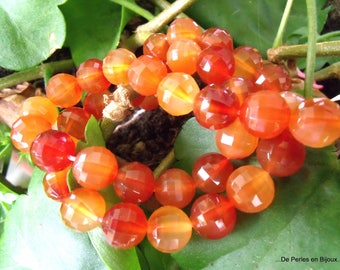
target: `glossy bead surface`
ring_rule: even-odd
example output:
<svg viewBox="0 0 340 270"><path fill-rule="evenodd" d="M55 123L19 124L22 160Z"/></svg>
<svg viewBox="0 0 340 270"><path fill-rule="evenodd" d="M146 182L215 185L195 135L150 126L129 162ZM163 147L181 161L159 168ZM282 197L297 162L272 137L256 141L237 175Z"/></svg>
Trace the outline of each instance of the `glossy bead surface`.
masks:
<svg viewBox="0 0 340 270"><path fill-rule="evenodd" d="M117 203L107 210L103 218L102 223L102 228L104 232L106 240L110 245L118 249L128 249L137 246L144 238L146 234L147 228L147 219L144 213L141 208L134 204L130 203Z"/></svg>
<svg viewBox="0 0 340 270"><path fill-rule="evenodd" d="M167 170L160 175L156 180L155 185L155 196L158 201L163 205L170 205L175 206L179 208L183 208L191 202L195 194L195 183L192 177L182 169L174 168Z"/></svg>
<svg viewBox="0 0 340 270"><path fill-rule="evenodd" d="M230 50L231 52L233 49L233 40L231 35L227 30L217 27L212 27L214 28L209 28L204 31L201 36L199 43L199 44L203 50L211 46L215 46L224 47Z"/></svg>
<svg viewBox="0 0 340 270"><path fill-rule="evenodd" d="M281 98L282 96L285 100L291 111L293 111L298 108L299 104L306 99L301 95L297 94L296 92L290 91L282 91L281 93L280 91Z"/></svg>
<svg viewBox="0 0 340 270"><path fill-rule="evenodd" d="M306 153L305 146L301 143L294 139L288 130L286 130L275 138L260 140L258 146L256 150L256 156L258 161L263 169L270 173L270 175L280 177L284 177L292 175L298 171L302 166L305 160Z"/></svg>
<svg viewBox="0 0 340 270"><path fill-rule="evenodd" d="M156 249L162 252L167 253L172 253L178 251L182 249L187 245L190 240L192 233L192 225L190 220L188 216L180 209L176 207L172 206L163 206L153 212L148 221L147 232L147 237L151 245Z"/></svg>
<svg viewBox="0 0 340 270"><path fill-rule="evenodd" d="M149 96L143 97L143 99L139 105L138 106L143 109L148 111L150 110L154 110L158 108L159 106L158 100L156 96L154 94L153 96Z"/></svg>
<svg viewBox="0 0 340 270"><path fill-rule="evenodd" d="M61 216L64 223L70 228L79 232L86 232L91 230L95 228L100 225L101 220L105 213L106 208L106 204L104 198L96 191L88 189L82 188L77 189L73 190L69 197L65 198L62 203L60 210Z"/></svg>
<svg viewBox="0 0 340 270"><path fill-rule="evenodd" d="M113 183L113 186L116 193L124 202L137 203L145 202L150 198L154 191L155 181L152 170L147 166L139 162L128 162L120 167L116 179Z"/></svg>
<svg viewBox="0 0 340 270"><path fill-rule="evenodd" d="M245 128L249 131L248 132L260 138L272 138L280 134L284 130L288 127L290 116L290 109L285 101L278 92L269 90L264 90L253 93L246 98L243 103L240 110L240 119Z"/></svg>
<svg viewBox="0 0 340 270"><path fill-rule="evenodd" d="M261 54L256 48L249 46L240 46L236 48L235 48L233 52L233 54L235 61L235 67L234 76L236 76L244 78L250 80L255 81L256 77L256 71L263 66L263 59Z"/></svg>
<svg viewBox="0 0 340 270"><path fill-rule="evenodd" d="M272 202L274 198L275 192L274 182L268 172L267 172L261 168L256 167L252 165L246 165L238 168L229 176L226 187L227 196L237 209L243 212L250 213L255 213L260 212L266 209Z"/></svg>
<svg viewBox="0 0 340 270"><path fill-rule="evenodd" d="M63 170L56 172L52 172L46 173L43 179L43 185L45 193L48 197L52 199L57 201L61 201L65 198L69 196L70 192L69 188L67 184L67 176L70 168L68 167Z"/></svg>
<svg viewBox="0 0 340 270"><path fill-rule="evenodd" d="M57 106L63 108L71 107L77 104L81 100L82 94L82 90L75 76L68 74L64 73L60 73L51 77L46 87L46 96Z"/></svg>
<svg viewBox="0 0 340 270"><path fill-rule="evenodd" d="M291 133L298 141L307 146L315 148L321 148L332 144L337 139L340 137L340 107L337 103L333 102L327 98L311 98L301 102L297 109L292 112L289 127Z"/></svg>
<svg viewBox="0 0 340 270"><path fill-rule="evenodd" d="M239 77L235 77L233 76L224 83L223 85L235 94L238 98L240 104L242 104L245 98L252 92L254 92L255 87L254 83L250 80Z"/></svg>
<svg viewBox="0 0 340 270"><path fill-rule="evenodd" d="M193 111L196 118L199 123L204 127L210 129L220 129L227 126L233 122L237 118L239 111L240 106L239 101L237 97L233 92L226 88L218 85L208 85L201 90L196 96L194 102Z"/></svg>
<svg viewBox="0 0 340 270"><path fill-rule="evenodd" d="M89 94L85 96L83 103L83 107L85 111L91 115L92 115L98 120L102 118L103 116L103 109L105 108L104 95L102 94ZM111 93L107 91L103 93L108 95Z"/></svg>
<svg viewBox="0 0 340 270"><path fill-rule="evenodd" d="M168 43L166 34L160 33L154 33L149 36L143 44L143 54L148 55L150 55L156 57L165 62L167 53L169 47L169 43Z"/></svg>
<svg viewBox="0 0 340 270"><path fill-rule="evenodd" d="M67 134L67 133L55 130L48 130L38 135L34 140L31 147L30 152L31 158L34 163L41 169L47 172L54 172L63 170L67 167L71 165L72 160L76 153L76 148L75 144L70 135Z"/></svg>
<svg viewBox="0 0 340 270"><path fill-rule="evenodd" d="M170 24L167 30L167 38L170 45L173 41L178 40L184 38L193 40L197 42L199 41L202 33L202 31L196 22L190 18L177 18Z"/></svg>
<svg viewBox="0 0 340 270"><path fill-rule="evenodd" d="M224 156L230 159L242 159L251 155L255 150L258 144L258 137L251 134L246 130L238 118L234 122L227 127L216 131L215 136L215 142L218 149Z"/></svg>
<svg viewBox="0 0 340 270"><path fill-rule="evenodd" d="M221 195L212 193L210 194L206 194L199 197L195 200L191 208L190 215L190 219L192 223L194 230L201 236L208 239L220 239L224 237L230 233L235 226L236 222L236 212L235 208L231 202L225 197Z"/></svg>
<svg viewBox="0 0 340 270"><path fill-rule="evenodd" d="M31 145L36 136L45 131L51 129L51 124L43 118L39 116L29 115L25 116L21 116L12 124L10 136L13 146L20 151L25 153L29 153Z"/></svg>
<svg viewBox="0 0 340 270"><path fill-rule="evenodd" d="M206 193L220 193L224 191L226 186L226 182L229 176L233 170L233 166L231 162L227 158L221 154L217 153L207 153L200 156L194 163L192 170L192 177L196 183L196 187L202 191Z"/></svg>
<svg viewBox="0 0 340 270"><path fill-rule="evenodd" d="M189 74L174 72L176 73L170 73L166 76L163 79L159 84L157 92L157 96L160 107L170 114L174 116L178 116L183 115L190 113L193 109L193 103L196 96L200 90L195 80Z"/></svg>
<svg viewBox="0 0 340 270"><path fill-rule="evenodd" d="M83 187L91 189L98 190L102 189L113 183L117 175L118 171L118 165L116 157L114 154L104 147L96 146L91 146L86 148L85 148L78 153L73 164L72 169L73 174L77 182Z"/></svg>
<svg viewBox="0 0 340 270"><path fill-rule="evenodd" d="M147 55L142 55L132 62L129 68L128 73L129 84L135 91L141 95L148 96L153 95L156 93L159 82L166 76L167 72L167 68L165 64L158 58Z"/></svg>

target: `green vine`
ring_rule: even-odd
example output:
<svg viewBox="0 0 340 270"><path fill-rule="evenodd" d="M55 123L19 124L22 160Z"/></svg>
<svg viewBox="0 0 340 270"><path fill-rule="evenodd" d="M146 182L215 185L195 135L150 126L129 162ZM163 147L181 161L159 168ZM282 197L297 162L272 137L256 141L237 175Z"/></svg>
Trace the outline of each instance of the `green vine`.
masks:
<svg viewBox="0 0 340 270"><path fill-rule="evenodd" d="M287 0L287 1L284 12L282 16L280 24L278 30L277 34L273 43L273 48L276 48L282 45L283 41L283 37L285 28L288 20L292 5L293 5L294 0Z"/></svg>

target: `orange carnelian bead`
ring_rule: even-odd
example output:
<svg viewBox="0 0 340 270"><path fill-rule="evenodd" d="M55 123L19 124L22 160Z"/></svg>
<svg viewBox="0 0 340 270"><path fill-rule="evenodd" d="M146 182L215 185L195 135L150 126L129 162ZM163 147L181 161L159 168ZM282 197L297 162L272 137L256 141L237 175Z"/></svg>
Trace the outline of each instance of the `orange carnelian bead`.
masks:
<svg viewBox="0 0 340 270"><path fill-rule="evenodd" d="M52 172L46 173L43 179L43 185L45 193L48 197L52 199L57 201L61 201L65 198L69 196L70 192L67 182L67 176L70 169L70 167L68 167L63 170L56 172Z"/></svg>
<svg viewBox="0 0 340 270"><path fill-rule="evenodd" d="M183 73L177 72L169 73L159 84L157 92L157 96L160 107L170 114L174 116L178 116L183 115L190 113L193 109L193 103L196 96L200 91L200 90L195 80L190 75Z"/></svg>
<svg viewBox="0 0 340 270"><path fill-rule="evenodd" d="M197 60L200 52L201 52L201 48L199 46L195 41L187 39L181 39L173 41L167 52L167 64L171 70L171 71L176 72L183 72L191 75L195 73L196 71Z"/></svg>
<svg viewBox="0 0 340 270"><path fill-rule="evenodd" d="M182 208L188 205L192 200L195 194L195 182L191 176L183 170L177 168L173 168L167 170L160 175L157 179L155 183L155 196L158 201L163 205L170 205Z"/></svg>
<svg viewBox="0 0 340 270"><path fill-rule="evenodd" d="M20 110L20 114L25 116L26 115L33 115L42 117L53 125L56 121L58 116L58 112L57 108L54 103L47 98L48 97L40 96L33 96L35 97L30 97L25 100L22 104Z"/></svg>
<svg viewBox="0 0 340 270"><path fill-rule="evenodd" d="M264 90L253 93L246 98L243 103L240 110L240 119L245 128L252 134L260 138L272 138L280 134L284 130L288 127L290 116L290 110L285 100L280 95L278 92L269 90Z"/></svg>
<svg viewBox="0 0 340 270"><path fill-rule="evenodd" d="M209 193L219 193L225 191L226 182L229 176L233 170L233 166L231 162L227 158L221 154L217 153L207 153L200 156L195 162L192 169L192 176L196 184L197 188L204 192Z"/></svg>
<svg viewBox="0 0 340 270"><path fill-rule="evenodd" d="M31 145L36 136L43 132L52 128L51 123L39 116L31 115L22 116L17 119L12 125L12 127L10 135L13 146L22 152L29 153Z"/></svg>
<svg viewBox="0 0 340 270"><path fill-rule="evenodd" d="M167 37L168 41L170 44L176 40L184 38L193 40L197 42L199 42L201 37L202 31L201 29L195 21L190 18L177 18L172 22L168 28L167 33Z"/></svg>
<svg viewBox="0 0 340 270"><path fill-rule="evenodd" d="M254 92L255 88L255 87L254 83L250 80L239 77L235 77L233 76L224 83L224 86L231 90L234 94L235 93L239 100L240 104L242 104L245 98L252 92Z"/></svg>
<svg viewBox="0 0 340 270"><path fill-rule="evenodd" d="M104 95L110 95L110 93L111 92L107 91L103 93L105 94L87 94L84 99L83 102L83 107L85 111L91 115L92 115L98 120L102 118L103 116L103 111L106 105Z"/></svg>
<svg viewBox="0 0 340 270"><path fill-rule="evenodd" d="M305 98L301 95L297 94L296 92L290 91L284 91L280 92L280 94L285 100L291 111L295 110L298 107L301 102L305 100Z"/></svg>
<svg viewBox="0 0 340 270"><path fill-rule="evenodd" d="M77 154L74 162L72 167L72 171L75 178L78 183L82 186L86 188L97 190L103 189L110 184L112 184L116 177L118 172L118 165L116 157L114 154L104 147L96 146L92 146L83 149Z"/></svg>
<svg viewBox="0 0 340 270"><path fill-rule="evenodd" d="M251 134L246 130L238 118L234 122L227 127L216 131L215 136L215 142L217 147L221 153L225 156L230 159L242 159L251 155L255 150L258 144L258 137Z"/></svg>
<svg viewBox="0 0 340 270"><path fill-rule="evenodd" d="M100 225L102 219L105 213L106 208L106 204L104 198L97 191L84 188L79 188L74 190L73 190L69 197L65 198L62 203L60 210L61 216L64 223L69 227L77 231L82 232L86 232L95 228Z"/></svg>
<svg viewBox="0 0 340 270"><path fill-rule="evenodd" d="M208 239L220 239L224 237L230 233L235 226L236 222L236 212L235 208L231 202L227 198L223 196L218 194L210 193L211 194L206 194L199 197L195 200L191 208L190 215L190 219L192 223L193 229L201 236Z"/></svg>
<svg viewBox="0 0 340 270"><path fill-rule="evenodd" d="M167 253L172 253L178 251L182 249L187 245L190 240L192 233L192 225L190 220L188 216L180 209L176 207L172 206L163 206L154 211L150 217L148 221L147 232L147 237L151 245L156 249L162 252Z"/></svg>
<svg viewBox="0 0 340 270"><path fill-rule="evenodd" d="M166 34L160 33L154 33L149 36L146 40L143 45L143 54L152 56L156 57L165 62L167 53L169 47L169 43L168 43Z"/></svg>
<svg viewBox="0 0 340 270"><path fill-rule="evenodd" d="M108 89L111 84L105 77L103 73L102 65L102 61L98 59L89 59L84 62L80 64L77 70L76 74L77 80L82 89L88 93L102 93Z"/></svg>
<svg viewBox="0 0 340 270"><path fill-rule="evenodd" d="M256 167L252 165L246 165L238 168L230 175L227 182L226 187L227 196L237 209L243 212L250 213L255 213L260 212L266 209L272 202L274 198L275 192L274 182L268 172L261 168Z"/></svg>
<svg viewBox="0 0 340 270"><path fill-rule="evenodd" d="M233 41L232 37L230 33L224 29L216 27L211 28L207 29L202 33L199 43L199 44L203 50L211 46L217 46L224 47L232 51L233 49Z"/></svg>
<svg viewBox="0 0 340 270"><path fill-rule="evenodd" d="M165 64L158 58L147 55L142 55L132 62L128 71L128 77L130 86L138 93L141 95L148 96L156 94L158 85L161 80L166 76L167 72L167 68Z"/></svg>
<svg viewBox="0 0 340 270"><path fill-rule="evenodd" d="M83 108L75 107L71 107L63 110L59 115L57 120L57 124L58 130L65 132L74 137L80 140L84 139L85 133L84 135L86 125L90 117L90 116Z"/></svg>
<svg viewBox="0 0 340 270"><path fill-rule="evenodd" d="M46 87L46 96L57 106L63 108L71 107L77 104L81 100L82 94L82 90L75 76L68 74L64 73L60 73L51 77Z"/></svg>
<svg viewBox="0 0 340 270"><path fill-rule="evenodd" d="M234 49L233 54L235 61L235 67L234 76L240 77L253 81L255 81L256 75L256 71L263 66L263 59L261 53L256 49L252 47L248 46L241 46Z"/></svg>
<svg viewBox="0 0 340 270"><path fill-rule="evenodd" d="M103 60L103 67L102 65L104 75L108 81L110 81L112 84L119 85L119 84L126 85L129 83L128 76L127 76L130 65L136 58L135 54L128 50L123 48L119 48L110 51Z"/></svg>
<svg viewBox="0 0 340 270"><path fill-rule="evenodd" d="M148 111L150 110L154 110L158 108L159 106L157 97L154 94L153 96L149 96L143 97L141 102L138 105L140 108Z"/></svg>
<svg viewBox="0 0 340 270"><path fill-rule="evenodd" d="M340 137L340 106L327 98L310 98L300 103L297 109L292 112L289 127L291 133L298 141L307 146L315 148L319 148L331 145L334 141Z"/></svg>
<svg viewBox="0 0 340 270"><path fill-rule="evenodd" d="M141 208L136 205L132 203L119 203L112 206L105 214L102 221L102 228L105 235L106 241L112 246L118 249L128 249L137 246L144 238L146 234L147 228L147 219L144 213Z"/></svg>

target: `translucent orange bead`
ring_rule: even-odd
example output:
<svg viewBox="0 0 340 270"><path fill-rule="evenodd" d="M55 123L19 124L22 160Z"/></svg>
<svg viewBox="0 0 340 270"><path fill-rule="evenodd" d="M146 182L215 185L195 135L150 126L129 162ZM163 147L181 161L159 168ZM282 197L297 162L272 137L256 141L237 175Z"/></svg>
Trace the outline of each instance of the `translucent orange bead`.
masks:
<svg viewBox="0 0 340 270"><path fill-rule="evenodd" d="M43 185L45 193L48 197L52 199L57 201L61 201L65 198L69 196L70 192L69 188L67 184L67 176L70 169L70 167L68 167L63 170L56 172L52 172L46 173L43 179Z"/></svg>
<svg viewBox="0 0 340 270"><path fill-rule="evenodd" d="M128 73L129 84L135 91L141 95L148 96L156 94L158 85L161 80L166 76L167 72L167 68L165 64L158 58L146 55L142 55L132 62L129 68Z"/></svg>
<svg viewBox="0 0 340 270"><path fill-rule="evenodd" d="M104 198L96 191L88 189L82 188L74 189L68 198L64 198L60 210L61 216L64 223L70 228L79 232L86 232L95 228L100 225L102 219L105 213L106 208L106 204Z"/></svg>
<svg viewBox="0 0 340 270"><path fill-rule="evenodd" d="M169 26L167 32L167 37L168 41L170 44L176 40L184 38L193 40L197 42L199 42L199 41L201 37L202 31L201 29L195 21L190 18L176 18Z"/></svg>
<svg viewBox="0 0 340 270"><path fill-rule="evenodd" d="M254 83L250 80L239 77L235 77L233 76L224 83L224 86L231 90L234 94L235 93L239 100L240 104L242 104L244 100L250 93L255 91L255 87Z"/></svg>
<svg viewBox="0 0 340 270"><path fill-rule="evenodd" d="M209 28L204 31L201 36L201 37L199 44L203 50L211 46L217 46L224 47L232 51L233 49L233 40L231 34L226 30L221 28L215 27L211 28Z"/></svg>
<svg viewBox="0 0 340 270"><path fill-rule="evenodd" d="M242 159L251 155L255 150L258 144L258 137L251 134L246 130L238 118L234 122L227 127L216 131L215 136L215 142L217 147L222 154L226 157L230 159Z"/></svg>
<svg viewBox="0 0 340 270"><path fill-rule="evenodd" d="M240 110L240 119L245 128L249 131L248 132L260 138L272 138L280 134L284 130L288 127L290 116L290 110L285 100L280 96L279 92L268 90L263 90L254 93L246 98L243 103Z"/></svg>
<svg viewBox="0 0 340 270"><path fill-rule="evenodd" d="M75 178L78 183L83 187L91 189L98 190L102 189L113 183L117 175L118 171L118 165L116 157L114 154L104 147L96 146L92 146L83 149L77 154L74 162L72 167L72 171Z"/></svg>
<svg viewBox="0 0 340 270"><path fill-rule="evenodd" d="M177 168L173 168L167 170L160 175L157 179L155 183L155 196L158 201L163 205L170 205L182 208L188 205L192 200L195 194L195 182L191 176L183 170Z"/></svg>
<svg viewBox="0 0 340 270"><path fill-rule="evenodd" d="M165 62L167 53L169 47L169 43L168 43L166 34L160 33L154 33L149 36L146 40L143 45L143 54L148 55L150 55L156 57Z"/></svg>
<svg viewBox="0 0 340 270"><path fill-rule="evenodd" d="M235 67L234 76L239 77L241 77L250 80L255 81L256 77L256 72L263 64L263 59L261 54L257 49L250 46L240 46L236 48L235 48L233 52L233 54L235 61Z"/></svg>
<svg viewBox="0 0 340 270"><path fill-rule="evenodd" d="M56 121L58 116L58 112L57 108L54 103L47 98L48 97L40 96L33 96L35 97L30 97L25 100L21 105L20 114L24 116L29 115L33 115L42 117L53 125Z"/></svg>
<svg viewBox="0 0 340 270"><path fill-rule="evenodd" d="M63 108L71 107L77 104L81 100L82 94L82 90L75 76L68 74L64 73L60 73L51 77L46 87L46 96L57 106Z"/></svg>
<svg viewBox="0 0 340 270"><path fill-rule="evenodd" d="M104 101L104 95L102 94L89 94L87 95L86 95L83 101L83 107L85 111L91 115L92 115L98 120L102 118L103 116L103 111L106 105ZM103 93L109 95L110 93L111 92L107 91Z"/></svg>
<svg viewBox="0 0 340 270"><path fill-rule="evenodd" d="M51 129L52 127L50 122L39 116L29 115L25 116L20 116L12 125L11 133L10 135L13 146L22 152L29 153L31 145L36 136L43 132Z"/></svg>
<svg viewBox="0 0 340 270"><path fill-rule="evenodd" d="M290 91L284 91L280 92L280 94L285 100L291 111L295 110L298 107L301 102L305 100L305 98L301 95L297 94L296 92Z"/></svg>
<svg viewBox="0 0 340 270"><path fill-rule="evenodd" d="M340 137L340 106L327 98L311 98L301 102L297 109L292 113L289 125L290 132L298 141L307 146L315 148L321 148L332 144L337 139Z"/></svg>
<svg viewBox="0 0 340 270"><path fill-rule="evenodd" d="M157 97L153 95L154 96L149 96L143 97L143 99L139 105L138 106L143 109L148 111L150 110L154 110L158 108L159 106Z"/></svg>
<svg viewBox="0 0 340 270"><path fill-rule="evenodd" d="M227 182L226 187L227 196L237 209L243 212L250 213L257 213L262 211L269 207L273 200L275 195L275 191L274 182L268 172L261 168L256 167L252 165L246 165L238 168L230 175Z"/></svg>
<svg viewBox="0 0 340 270"><path fill-rule="evenodd" d="M196 71L197 60L200 52L201 52L201 48L199 46L195 41L187 39L181 39L173 41L167 52L167 64L171 70L171 71L176 72L183 72L191 75L195 73Z"/></svg>
<svg viewBox="0 0 340 270"><path fill-rule="evenodd" d="M195 80L190 75L183 73L176 72L174 73L169 73L159 84L157 92L157 96L160 107L170 114L174 116L178 116L183 115L190 113L193 109L193 102L196 96L200 90Z"/></svg>
<svg viewBox="0 0 340 270"><path fill-rule="evenodd" d="M153 212L148 221L147 232L147 237L151 245L156 249L162 252L167 253L172 253L178 251L182 249L187 245L190 240L192 233L192 225L190 220L188 216L180 209L176 207L172 206L163 206Z"/></svg>
<svg viewBox="0 0 340 270"><path fill-rule="evenodd" d="M121 84L126 86L129 82L127 74L129 69L130 65L136 58L135 54L126 49L122 48L118 48L110 51L103 60L103 67L102 65L104 75L108 81L109 81L113 84L117 85Z"/></svg>

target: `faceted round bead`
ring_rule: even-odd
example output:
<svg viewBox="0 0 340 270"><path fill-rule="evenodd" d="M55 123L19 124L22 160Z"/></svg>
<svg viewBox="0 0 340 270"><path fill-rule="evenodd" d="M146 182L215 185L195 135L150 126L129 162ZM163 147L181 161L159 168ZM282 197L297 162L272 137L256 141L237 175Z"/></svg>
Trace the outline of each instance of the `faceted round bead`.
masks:
<svg viewBox="0 0 340 270"><path fill-rule="evenodd" d="M92 115L98 120L102 118L103 116L103 111L105 107L104 96L103 94L87 94L84 99L83 103L83 107L85 111L91 115ZM107 95L108 95L111 93L108 91L106 92L103 93Z"/></svg>
<svg viewBox="0 0 340 270"><path fill-rule="evenodd" d="M61 201L65 198L69 196L70 192L67 182L67 177L70 167L68 167L63 170L56 172L52 172L46 173L43 179L43 185L45 193L48 197L52 199L57 201Z"/></svg>
<svg viewBox="0 0 340 270"><path fill-rule="evenodd" d="M170 73L160 82L158 87L157 94L158 102L161 108L171 115L176 116L184 115L192 112L193 108L193 103L196 96L200 91L200 90L195 80L190 75L183 73L173 72L175 73Z"/></svg>
<svg viewBox="0 0 340 270"><path fill-rule="evenodd" d="M233 54L235 61L235 67L234 76L241 77L248 80L255 81L256 77L256 71L263 66L263 59L261 53L255 48L248 46L241 46L234 49Z"/></svg>
<svg viewBox="0 0 340 270"><path fill-rule="evenodd" d="M195 162L192 169L192 177L196 183L196 187L202 191L206 193L220 193L225 191L226 183L229 176L233 170L233 166L231 162L227 158L221 154L217 153L207 153L200 156Z"/></svg>
<svg viewBox="0 0 340 270"><path fill-rule="evenodd" d="M128 77L130 86L138 93L141 95L148 96L156 94L158 85L161 80L166 76L167 72L167 68L165 64L158 58L146 55L142 55L132 62L128 71Z"/></svg>
<svg viewBox="0 0 340 270"><path fill-rule="evenodd" d="M163 206L153 212L148 221L147 230L147 237L150 243L155 249L165 253L172 253L178 251L182 249L187 245L190 240L192 233L192 225L190 220L188 216L180 209L176 207L172 206Z"/></svg>
<svg viewBox="0 0 340 270"><path fill-rule="evenodd" d="M65 198L62 203L60 210L61 216L64 223L70 228L79 232L86 232L91 230L95 228L100 225L102 219L105 213L106 208L106 204L104 198L97 191L83 188L79 188L74 190L73 190L69 197Z"/></svg>
<svg viewBox="0 0 340 270"><path fill-rule="evenodd" d="M155 196L158 201L163 205L170 205L182 208L188 205L192 200L195 194L195 182L191 176L183 170L177 168L173 168L167 170L160 175L157 179L155 183Z"/></svg>
<svg viewBox="0 0 340 270"><path fill-rule="evenodd" d="M104 147L96 146L91 146L86 148L85 148L78 153L73 164L72 169L73 174L77 182L83 187L91 189L98 190L102 189L113 183L117 175L118 171L118 165L116 157L114 154Z"/></svg>
<svg viewBox="0 0 340 270"><path fill-rule="evenodd" d="M113 184L114 189L116 193L124 202L139 203L147 201L151 196L153 194L155 185L155 181L152 170L147 166L139 162L128 162L119 168L117 177Z"/></svg>
<svg viewBox="0 0 340 270"><path fill-rule="evenodd" d="M299 104L306 99L301 95L297 94L296 92L290 91L282 91L281 93L280 91L281 98L282 96L285 100L291 111L293 111L298 108Z"/></svg>
<svg viewBox="0 0 340 270"><path fill-rule="evenodd" d="M190 18L176 18L169 26L167 32L167 37L168 41L170 44L176 40L184 38L187 39L193 40L197 42L199 42L199 41L201 37L202 31L201 29L195 21Z"/></svg>
<svg viewBox="0 0 340 270"><path fill-rule="evenodd" d="M210 129L220 129L227 126L233 122L237 117L239 112L240 106L239 101L236 95L231 91L225 87L218 85L208 85L201 90L196 96L194 102L193 111L196 118L199 123L204 127Z"/></svg>
<svg viewBox="0 0 340 270"><path fill-rule="evenodd" d="M220 239L224 237L230 233L235 226L237 217L235 208L231 202L225 197L221 195L212 193L210 194L206 194L199 197L195 200L191 208L190 217L192 224L194 230L201 236L208 239Z"/></svg>
<svg viewBox="0 0 340 270"><path fill-rule="evenodd" d="M246 98L243 103L240 110L240 119L242 123L249 132L250 133L260 138L272 138L280 134L284 130L288 127L290 116L290 109L285 101L278 92L269 90L264 90L253 93Z"/></svg>
<svg viewBox="0 0 340 270"><path fill-rule="evenodd" d="M239 100L240 104L242 104L245 98L252 92L254 92L255 88L255 87L254 83L250 80L239 77L235 77L233 76L224 83L223 85L229 89L234 93L235 93Z"/></svg>
<svg viewBox="0 0 340 270"><path fill-rule="evenodd" d="M55 130L48 130L38 135L34 140L31 147L30 152L31 158L33 162L41 169L47 172L55 172L63 170L71 165L73 159L76 153L76 148L75 144L70 135L64 132Z"/></svg>
<svg viewBox="0 0 340 270"><path fill-rule="evenodd" d="M52 128L51 123L39 116L31 115L22 116L17 119L12 125L11 133L10 135L13 146L17 149L22 152L29 153L32 143L36 136L43 132Z"/></svg>
<svg viewBox="0 0 340 270"><path fill-rule="evenodd" d="M138 105L140 108L148 111L157 109L159 106L158 100L156 96L154 94L153 96L149 96L143 97L143 98L142 102Z"/></svg>
<svg viewBox="0 0 340 270"><path fill-rule="evenodd" d="M202 81L208 84L218 84L224 82L232 76L234 72L235 64L234 58L232 52L228 49L223 47L213 46L206 49L202 50L198 58L197 63L197 72Z"/></svg>
<svg viewBox="0 0 340 270"><path fill-rule="evenodd" d="M156 57L165 62L167 53L169 47L169 43L168 43L166 34L160 33L154 33L149 36L146 40L143 45L143 53L144 55L148 55Z"/></svg>
<svg viewBox="0 0 340 270"><path fill-rule="evenodd" d="M332 144L337 139L340 137L340 106L327 98L311 98L301 102L297 109L292 112L289 127L291 133L298 141L307 146L315 148L321 148Z"/></svg>
<svg viewBox="0 0 340 270"><path fill-rule="evenodd" d="M176 72L183 72L191 75L195 73L196 71L197 60L200 52L201 52L201 48L199 46L195 41L187 39L180 39L174 41L170 46L167 52L167 64L171 71Z"/></svg>
<svg viewBox="0 0 340 270"><path fill-rule="evenodd" d="M57 124L58 130L65 132L74 137L80 140L84 139L85 133L84 135L86 125L90 117L90 116L83 108L75 107L69 107L71 108L67 108L60 112L60 113L57 120Z"/></svg>
<svg viewBox="0 0 340 270"><path fill-rule="evenodd" d="M89 93L102 93L108 89L111 84L104 75L102 67L103 62L101 60L92 58L94 59L89 59L80 64L77 70L76 75L78 83L85 92Z"/></svg>
<svg viewBox="0 0 340 270"><path fill-rule="evenodd" d="M71 107L77 104L81 100L82 94L82 90L75 76L68 74L64 73L60 73L51 77L46 87L46 96L57 106L63 108Z"/></svg>
<svg viewBox="0 0 340 270"><path fill-rule="evenodd" d="M125 85L129 84L128 74L128 70L131 64L136 58L135 54L126 49L122 48L118 48L110 51L103 60L103 64L102 66L104 75L108 81L109 81L113 84L118 85L120 84Z"/></svg>
<svg viewBox="0 0 340 270"><path fill-rule="evenodd" d="M102 223L102 228L104 232L106 240L110 245L118 249L128 249L137 246L144 238L146 234L147 228L147 219L142 209L135 204L131 203L117 203L107 210L103 218Z"/></svg>
<svg viewBox="0 0 340 270"><path fill-rule="evenodd" d="M199 43L199 44L203 50L209 47L214 46L224 47L231 51L233 50L233 40L231 35L227 30L217 27L212 27L214 28L209 28L204 31L201 36Z"/></svg>
<svg viewBox="0 0 340 270"><path fill-rule="evenodd" d="M246 165L238 168L229 176L226 187L227 196L237 209L243 212L250 213L257 213L262 211L266 209L271 204L273 200L275 195L275 191L274 182L268 172L261 168L256 167L252 165Z"/></svg>
<svg viewBox="0 0 340 270"><path fill-rule="evenodd" d="M288 130L286 130L275 138L268 139L264 139L260 140L258 146L256 150L256 156L258 161L263 169L270 173L270 175L280 177L284 177L292 175L298 171L302 166L304 162L306 154L305 146L299 142L292 136Z"/></svg>
<svg viewBox="0 0 340 270"><path fill-rule="evenodd" d="M58 116L58 112L57 108L54 103L47 98L48 97L40 96L33 96L35 97L30 97L25 100L22 104L21 106L20 113L23 117L28 115L33 116L33 115L42 117L52 125L56 122Z"/></svg>
<svg viewBox="0 0 340 270"><path fill-rule="evenodd" d="M258 137L251 134L246 130L238 118L234 122L227 127L216 131L215 136L215 142L217 147L222 154L229 159L242 159L251 155L255 150L258 144Z"/></svg>

